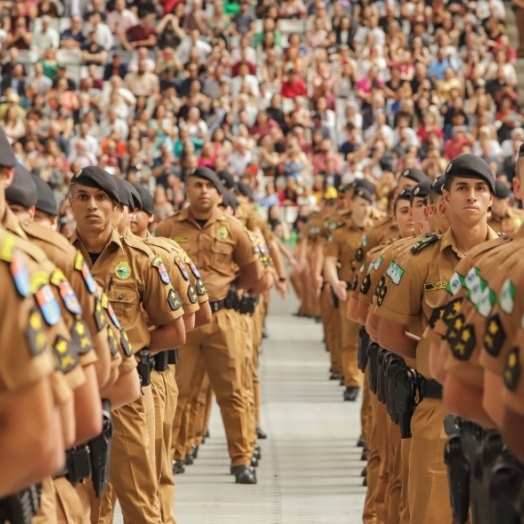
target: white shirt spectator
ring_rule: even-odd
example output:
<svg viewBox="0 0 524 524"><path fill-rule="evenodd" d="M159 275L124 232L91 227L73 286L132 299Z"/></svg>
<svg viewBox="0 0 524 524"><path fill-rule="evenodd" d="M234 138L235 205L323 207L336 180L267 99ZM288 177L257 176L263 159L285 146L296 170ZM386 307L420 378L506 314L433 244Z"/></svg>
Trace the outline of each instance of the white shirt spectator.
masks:
<svg viewBox="0 0 524 524"><path fill-rule="evenodd" d="M58 32L49 25L50 20L46 17L42 17L42 25L40 29L34 32L31 47L35 50L37 50L41 52L49 48L53 48L58 49L60 41L60 37Z"/></svg>
<svg viewBox="0 0 524 524"><path fill-rule="evenodd" d="M102 137L106 137L110 135L113 131L117 132L121 141L126 141L129 133L129 129L127 124L123 119L113 117L108 114L107 118L103 119L99 126L99 132ZM116 111L115 114L116 117Z"/></svg>
<svg viewBox="0 0 524 524"><path fill-rule="evenodd" d="M374 34L375 40L375 45L382 46L382 48L385 44L385 34L383 30L379 27L375 27L375 28L371 30L365 26L361 26L356 32L354 39L355 43L362 45L365 41L367 36L370 31Z"/></svg>
<svg viewBox="0 0 524 524"><path fill-rule="evenodd" d="M419 140L417 136L416 132L414 129L407 127L409 128L403 128L406 130L408 142L409 146L414 146L418 147L419 145ZM394 133L394 146L398 145L400 141L399 130L395 128Z"/></svg>
<svg viewBox="0 0 524 524"><path fill-rule="evenodd" d="M70 151L75 151L76 146L79 141L82 147L85 152L90 154L96 159L98 155L99 151L99 141L93 136L88 134L82 137L78 135L72 138L70 142Z"/></svg>
<svg viewBox="0 0 524 524"><path fill-rule="evenodd" d="M199 60L202 65L210 53L212 49L210 45L206 41L198 40L194 45L189 35L182 40L176 51L176 55L182 64L186 64L188 61L190 52L193 47L197 48L199 55Z"/></svg>
<svg viewBox="0 0 524 524"><path fill-rule="evenodd" d="M366 141L374 139L380 131L382 133L382 137L387 143L390 147L394 143L395 139L395 136L392 128L385 124L379 126L379 125L375 123L368 128L364 133L364 137Z"/></svg>
<svg viewBox="0 0 524 524"><path fill-rule="evenodd" d="M243 77L237 76L232 79L230 84L231 88L231 94L236 97L241 91L242 86L245 84L248 86L253 96L258 97L259 95L259 82L256 76L248 74Z"/></svg>
<svg viewBox="0 0 524 524"><path fill-rule="evenodd" d="M483 20L487 18L491 15L490 10L490 6L493 10L493 15L498 19L503 21L506 17L506 13L504 3L500 0L478 0L476 3L476 15L479 20Z"/></svg>
<svg viewBox="0 0 524 524"><path fill-rule="evenodd" d="M87 37L93 29L96 31L98 44L102 47L107 51L111 50L114 44L114 38L110 28L107 24L101 22L94 26L89 22L84 25L83 34Z"/></svg>
<svg viewBox="0 0 524 524"><path fill-rule="evenodd" d="M115 34L126 32L129 28L138 24L139 22L137 17L130 9L125 9L121 12L116 11L118 10L111 11L107 17L107 24L111 31Z"/></svg>

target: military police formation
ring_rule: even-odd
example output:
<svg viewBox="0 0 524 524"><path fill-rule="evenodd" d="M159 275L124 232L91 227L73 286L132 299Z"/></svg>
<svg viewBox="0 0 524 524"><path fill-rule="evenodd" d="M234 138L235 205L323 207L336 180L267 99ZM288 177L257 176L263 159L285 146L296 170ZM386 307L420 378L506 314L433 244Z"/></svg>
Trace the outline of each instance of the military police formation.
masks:
<svg viewBox="0 0 524 524"><path fill-rule="evenodd" d="M159 224L154 236L147 230L155 214L152 196L139 185L132 185L96 167L86 167L73 175L69 204L77 226L70 240L55 231L59 211L49 186L19 165L4 134L0 130L0 270L2 277L0 308L3 321L0 348L0 523L111 523L117 500L125 522L136 524L174 523L174 476L194 461L206 436L212 402L215 395L225 426L232 474L237 484L257 484L256 469L262 453L256 440L267 437L260 426L260 385L258 375L258 357L270 288L275 285L283 295L286 290L286 277L279 246L265 223L253 209L249 188L236 186L227 171L218 175L206 168L197 168L187 181L187 208Z"/></svg>
<svg viewBox="0 0 524 524"><path fill-rule="evenodd" d="M523 211L509 207L509 188L495 179L485 160L467 153L450 162L444 174L431 183L419 169L409 168L400 173L385 216L379 217L374 209L373 184L359 179L343 188L335 200L325 200L320 210L303 223L299 249L307 260L307 272L293 274L291 280L301 300L299 315L320 317L330 358L330 377L345 386L343 400L353 402L362 391L361 415L363 459L368 461L362 475L367 489L362 519L365 524L516 524L524 521L524 320ZM524 143L519 152L513 186L516 199L521 199L524 180Z"/></svg>

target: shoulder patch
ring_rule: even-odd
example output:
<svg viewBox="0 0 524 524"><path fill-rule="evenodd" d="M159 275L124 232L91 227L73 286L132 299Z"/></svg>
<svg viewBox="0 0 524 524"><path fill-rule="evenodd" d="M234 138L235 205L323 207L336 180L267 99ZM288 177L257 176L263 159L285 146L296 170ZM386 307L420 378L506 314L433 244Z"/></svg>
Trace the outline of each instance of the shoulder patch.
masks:
<svg viewBox="0 0 524 524"><path fill-rule="evenodd" d="M50 280L51 283L58 288L62 300L67 310L74 315L82 315L82 309L75 293L65 275L60 269L56 269L52 274Z"/></svg>
<svg viewBox="0 0 524 524"><path fill-rule="evenodd" d="M182 307L182 302L178 292L171 288L168 294L168 303L172 311L176 311Z"/></svg>
<svg viewBox="0 0 524 524"><path fill-rule="evenodd" d="M520 378L521 372L520 362L519 347L513 347L509 351L504 364L503 373L503 378L505 386L511 391L516 391Z"/></svg>
<svg viewBox="0 0 524 524"><path fill-rule="evenodd" d="M366 275L361 284L359 289L360 293L364 294L365 295L367 294L370 288L371 284L371 280L370 275Z"/></svg>
<svg viewBox="0 0 524 524"><path fill-rule="evenodd" d="M44 319L48 325L53 326L57 324L61 317L61 311L58 303L49 284L48 276L42 271L36 271L31 278L31 290L39 307Z"/></svg>
<svg viewBox="0 0 524 524"><path fill-rule="evenodd" d="M155 257L152 261L152 266L156 268L160 277L161 281L166 285L170 284L171 280L168 273L166 268L161 258L159 257Z"/></svg>
<svg viewBox="0 0 524 524"><path fill-rule="evenodd" d="M362 262L364 259L364 252L362 247L359 247L355 253L355 257L354 257L357 262Z"/></svg>
<svg viewBox="0 0 524 524"><path fill-rule="evenodd" d="M189 301L194 304L195 303L197 302L197 297L195 289L191 284L190 286L189 284L187 293L188 295Z"/></svg>
<svg viewBox="0 0 524 524"><path fill-rule="evenodd" d="M26 331L26 341L31 355L36 356L45 351L48 346L48 341L47 336L43 328L43 322L41 314L36 307L31 309L28 319Z"/></svg>
<svg viewBox="0 0 524 524"><path fill-rule="evenodd" d="M81 252L77 251L75 258L74 266L75 270L79 271L82 275L86 287L90 294L94 294L96 290L96 284L89 268L87 265Z"/></svg>
<svg viewBox="0 0 524 524"><path fill-rule="evenodd" d="M502 311L509 315L513 313L515 302L516 292L516 288L512 281L508 278L504 283L501 289L499 297L499 305Z"/></svg>
<svg viewBox="0 0 524 524"><path fill-rule="evenodd" d="M26 298L31 296L31 288L30 281L26 266L21 254L21 253L15 250L12 255L10 266L10 271L16 288L21 297Z"/></svg>
<svg viewBox="0 0 524 524"><path fill-rule="evenodd" d="M393 260L386 271L386 274L391 280L395 285L399 285L403 277L405 271L395 262Z"/></svg>
<svg viewBox="0 0 524 524"><path fill-rule="evenodd" d="M123 329L120 329L121 341L121 346L126 356L129 357L133 355L133 352L132 347L127 334Z"/></svg>
<svg viewBox="0 0 524 524"><path fill-rule="evenodd" d="M71 332L72 340L75 344L78 349L79 355L83 355L87 353L93 349L93 344L89 330L85 322L80 319L76 319L71 328Z"/></svg>
<svg viewBox="0 0 524 524"><path fill-rule="evenodd" d="M183 279L187 281L189 280L189 275L185 266L180 256L175 256L174 261L174 262L179 269L181 274L182 274Z"/></svg>
<svg viewBox="0 0 524 524"><path fill-rule="evenodd" d="M118 350L116 338L115 336L112 328L108 328L107 335L107 337L110 353L113 357L117 354Z"/></svg>
<svg viewBox="0 0 524 524"><path fill-rule="evenodd" d="M95 301L94 316L95 323L99 331L100 331L105 327L107 323L107 319L105 314L102 308L102 303L98 297L95 297Z"/></svg>
<svg viewBox="0 0 524 524"><path fill-rule="evenodd" d="M53 346L53 351L57 362L58 368L62 373L67 374L77 366L79 362L78 355L75 354L70 346L69 342L66 339L59 335L57 337Z"/></svg>
<svg viewBox="0 0 524 524"><path fill-rule="evenodd" d="M15 250L15 236L11 233L7 232L3 240L0 245L0 259L6 262L11 262L14 250Z"/></svg>
<svg viewBox="0 0 524 524"><path fill-rule="evenodd" d="M499 316L500 315L496 314L487 319L484 332L483 343L486 350L492 357L498 357L506 338L506 334Z"/></svg>
<svg viewBox="0 0 524 524"><path fill-rule="evenodd" d="M416 254L426 247L438 241L439 237L438 235L433 235L429 237L419 241L412 246L410 250L412 254Z"/></svg>
<svg viewBox="0 0 524 524"><path fill-rule="evenodd" d="M184 261L190 268L195 278L200 279L201 275L199 271L194 263L190 257L186 254L184 257Z"/></svg>
<svg viewBox="0 0 524 524"><path fill-rule="evenodd" d="M197 293L201 296L206 295L207 293L207 289L202 279L200 277L197 281L196 285Z"/></svg>
<svg viewBox="0 0 524 524"><path fill-rule="evenodd" d="M453 355L457 360L466 361L470 358L476 343L476 338L474 329L472 325L468 324L462 328L460 332L454 341L449 344Z"/></svg>

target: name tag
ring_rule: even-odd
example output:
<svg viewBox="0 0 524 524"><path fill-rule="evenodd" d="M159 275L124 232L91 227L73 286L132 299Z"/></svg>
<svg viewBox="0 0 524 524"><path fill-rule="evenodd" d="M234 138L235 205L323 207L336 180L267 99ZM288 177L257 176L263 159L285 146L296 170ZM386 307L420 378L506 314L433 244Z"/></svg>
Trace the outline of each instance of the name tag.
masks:
<svg viewBox="0 0 524 524"><path fill-rule="evenodd" d="M424 284L424 290L426 291L430 291L446 289L448 284L448 281L440 281L436 282L428 283Z"/></svg>

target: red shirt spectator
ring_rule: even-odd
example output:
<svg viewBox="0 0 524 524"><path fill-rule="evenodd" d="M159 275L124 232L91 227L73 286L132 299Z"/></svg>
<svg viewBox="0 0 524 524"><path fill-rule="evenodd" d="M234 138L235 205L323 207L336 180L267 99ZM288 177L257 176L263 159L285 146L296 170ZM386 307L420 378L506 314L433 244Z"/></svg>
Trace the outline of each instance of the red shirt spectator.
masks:
<svg viewBox="0 0 524 524"><path fill-rule="evenodd" d="M462 148L470 144L470 142L466 134L466 128L463 126L457 126L453 128L452 137L445 142L444 151L444 155L446 159L450 161L458 156L462 153Z"/></svg>
<svg viewBox="0 0 524 524"><path fill-rule="evenodd" d="M305 96L307 92L306 84L303 79L298 76L295 70L289 70L287 79L282 83L281 92L282 96L286 98L294 98L298 96Z"/></svg>

